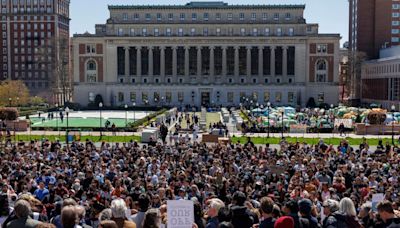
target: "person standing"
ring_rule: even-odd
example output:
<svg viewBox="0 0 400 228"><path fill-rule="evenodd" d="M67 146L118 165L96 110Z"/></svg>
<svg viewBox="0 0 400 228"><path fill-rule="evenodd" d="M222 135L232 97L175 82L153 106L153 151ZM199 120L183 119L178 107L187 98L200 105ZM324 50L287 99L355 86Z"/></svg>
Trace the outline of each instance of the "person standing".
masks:
<svg viewBox="0 0 400 228"><path fill-rule="evenodd" d="M275 221L276 221L274 217L273 216L274 203L272 199L269 197L263 197L261 200L261 207L260 207L262 215L262 220L260 223L259 228L274 228Z"/></svg>
<svg viewBox="0 0 400 228"><path fill-rule="evenodd" d="M217 199L210 199L208 202L208 207L207 214L210 219L208 221L206 225L206 228L217 228L219 224L218 215L219 210L225 206L223 202L221 200Z"/></svg>

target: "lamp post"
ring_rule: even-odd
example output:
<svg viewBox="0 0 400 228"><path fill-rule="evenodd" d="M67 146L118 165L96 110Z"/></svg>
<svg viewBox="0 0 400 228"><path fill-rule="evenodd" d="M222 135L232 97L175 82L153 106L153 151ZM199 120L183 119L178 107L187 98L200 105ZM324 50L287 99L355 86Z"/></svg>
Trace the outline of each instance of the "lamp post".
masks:
<svg viewBox="0 0 400 228"><path fill-rule="evenodd" d="M132 103L133 111L133 120L135 123L135 109L134 111L136 104L135 102Z"/></svg>
<svg viewBox="0 0 400 228"><path fill-rule="evenodd" d="M267 118L268 116L267 120L268 118L268 127L267 138L271 137L270 136L270 113L271 103L269 102L267 102L267 107L268 113Z"/></svg>
<svg viewBox="0 0 400 228"><path fill-rule="evenodd" d="M99 128L100 132L100 137L102 137L102 110L103 104L101 101L98 106L99 106L100 121L100 126L99 124L100 130Z"/></svg>
<svg viewBox="0 0 400 228"><path fill-rule="evenodd" d="M20 105L19 104L19 97L17 97L16 100L16 106Z"/></svg>
<svg viewBox="0 0 400 228"><path fill-rule="evenodd" d="M284 110L283 109L281 110L282 126L281 137L283 140L284 135L283 137L284 125Z"/></svg>
<svg viewBox="0 0 400 228"><path fill-rule="evenodd" d="M330 106L330 113L332 117L331 119L333 128L332 132L332 136L334 137L334 133L335 123L335 118L333 109L334 105L332 103Z"/></svg>
<svg viewBox="0 0 400 228"><path fill-rule="evenodd" d="M10 97L8 98L9 102L9 107L13 106L12 105L12 98Z"/></svg>
<svg viewBox="0 0 400 228"><path fill-rule="evenodd" d="M69 132L69 111L70 111L68 107L66 107L65 110L66 118L67 118L66 137L66 142L68 148L69 142L69 138L68 140Z"/></svg>
<svg viewBox="0 0 400 228"><path fill-rule="evenodd" d="M57 112L59 111L58 108L58 104L55 104L56 110L56 126L59 136L60 134L60 132L58 127L58 123Z"/></svg>
<svg viewBox="0 0 400 228"><path fill-rule="evenodd" d="M126 104L124 105L125 111L125 127L127 127L127 111L128 105Z"/></svg>
<svg viewBox="0 0 400 228"><path fill-rule="evenodd" d="M392 145L394 145L394 119L395 105L393 105L391 106L392 118Z"/></svg>

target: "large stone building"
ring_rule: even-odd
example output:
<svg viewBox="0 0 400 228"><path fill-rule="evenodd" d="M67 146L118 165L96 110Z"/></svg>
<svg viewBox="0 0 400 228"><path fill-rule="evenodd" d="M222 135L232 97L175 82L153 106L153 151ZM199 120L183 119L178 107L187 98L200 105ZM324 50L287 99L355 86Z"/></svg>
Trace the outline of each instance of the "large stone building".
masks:
<svg viewBox="0 0 400 228"><path fill-rule="evenodd" d="M0 5L1 12L0 17L0 80L23 80L33 95L39 95L46 98L51 102L62 104L64 101L68 100L70 95L69 60L69 8L70 0L1 0Z"/></svg>
<svg viewBox="0 0 400 228"><path fill-rule="evenodd" d="M106 105L117 106L134 103L138 105L195 105L238 105L242 102L250 100L261 104L268 101L276 105L305 105L309 98L314 98L317 103L337 103L339 96L339 34L318 34L318 24L307 24L303 16L305 5L231 5L221 2L191 2L185 5L119 6L109 6L110 16L106 24L96 25L96 33L75 35L72 39L73 75L74 79L74 101L84 105L93 102L96 95L101 95Z"/></svg>

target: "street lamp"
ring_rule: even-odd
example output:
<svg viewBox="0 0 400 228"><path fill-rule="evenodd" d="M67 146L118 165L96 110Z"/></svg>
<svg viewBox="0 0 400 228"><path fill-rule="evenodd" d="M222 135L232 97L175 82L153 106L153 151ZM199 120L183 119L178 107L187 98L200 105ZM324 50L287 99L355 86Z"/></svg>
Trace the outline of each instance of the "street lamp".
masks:
<svg viewBox="0 0 400 228"><path fill-rule="evenodd" d="M16 98L17 102L16 100L16 106L20 105L19 104L19 97Z"/></svg>
<svg viewBox="0 0 400 228"><path fill-rule="evenodd" d="M281 116L282 120L281 123L282 121L282 125L281 138L283 139L284 123L284 109L281 110Z"/></svg>
<svg viewBox="0 0 400 228"><path fill-rule="evenodd" d="M267 120L268 118L268 127L267 138L271 137L270 136L270 113L271 103L269 102L267 102L267 107L268 113L267 118L268 116Z"/></svg>
<svg viewBox="0 0 400 228"><path fill-rule="evenodd" d="M394 145L394 122L395 118L394 120L395 105L393 105L391 106L392 118L392 145Z"/></svg>
<svg viewBox="0 0 400 228"><path fill-rule="evenodd" d="M10 96L8 100L9 100L9 107L13 106L12 105L12 98Z"/></svg>
<svg viewBox="0 0 400 228"><path fill-rule="evenodd" d="M128 105L126 104L124 105L125 111L125 127L127 127L127 111Z"/></svg>
<svg viewBox="0 0 400 228"><path fill-rule="evenodd" d="M135 123L135 109L134 111L136 104L135 102L132 103L133 109L133 120Z"/></svg>
<svg viewBox="0 0 400 228"><path fill-rule="evenodd" d="M58 128L58 123L57 112L59 111L58 108L58 104L55 104L56 110L56 127L59 135L60 135L59 126Z"/></svg>
<svg viewBox="0 0 400 228"><path fill-rule="evenodd" d="M102 110L103 104L101 101L98 106L99 106L100 121L100 126L99 124L100 130L100 137L102 137Z"/></svg>
<svg viewBox="0 0 400 228"><path fill-rule="evenodd" d="M65 111L67 119L66 136L66 142L68 148L69 142L69 138L68 140L69 132L69 113L70 109L67 107L66 106Z"/></svg>

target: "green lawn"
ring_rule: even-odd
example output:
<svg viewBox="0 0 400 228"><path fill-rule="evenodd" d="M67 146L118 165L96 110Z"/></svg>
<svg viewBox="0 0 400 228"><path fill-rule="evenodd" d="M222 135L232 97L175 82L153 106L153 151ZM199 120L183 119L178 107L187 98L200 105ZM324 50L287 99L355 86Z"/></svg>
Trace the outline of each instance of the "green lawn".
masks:
<svg viewBox="0 0 400 228"><path fill-rule="evenodd" d="M100 139L100 136L81 136L80 141L86 141L86 138L87 139L94 142L104 141L109 142L128 142L131 140L139 142L141 141L141 137L132 135L133 136L102 136ZM13 139L18 141L20 140L24 141L28 141L37 139L38 140L47 139L51 141L60 140L61 142L65 142L65 134L63 131L60 136L56 135L46 135L48 136L40 135L17 135L12 137Z"/></svg>
<svg viewBox="0 0 400 228"><path fill-rule="evenodd" d="M211 124L220 122L221 121L220 114L219 112L207 112L206 115L206 122L207 124L206 128L208 129L210 122Z"/></svg>
<svg viewBox="0 0 400 228"><path fill-rule="evenodd" d="M325 138L327 139L323 139L325 143L330 144L337 145L344 139L348 141L350 145L358 145L362 143L363 139L362 138ZM251 141L255 144L267 144L265 143L274 144L278 144L281 140L281 138L277 137L269 137L271 138L263 137L251 137ZM320 139L318 138L309 138L297 137L299 138L291 137L285 137L287 141L292 143L297 142L306 142L307 144L314 145L318 143ZM248 141L247 137L241 137L243 136L239 137L232 137L232 142L236 143L237 142L244 143ZM379 139L375 138L376 139L367 139L367 141L370 146L374 146L378 145L378 143ZM387 138L386 139L382 139L384 145L387 142L391 143L391 139Z"/></svg>
<svg viewBox="0 0 400 228"><path fill-rule="evenodd" d="M69 127L72 128L98 128L100 125L100 118L80 118L72 117L74 118L69 118L68 123ZM43 122L42 122L40 118L31 118L33 128L51 127L54 128L58 127L63 128L67 127L67 122L65 117L63 122L62 123L60 119L47 120ZM101 122L101 126L104 127L107 120L111 122L110 127L114 122L117 128L125 127L126 122L124 118L110 118L106 119L102 118ZM134 119L132 118L127 120L128 123L134 121Z"/></svg>

